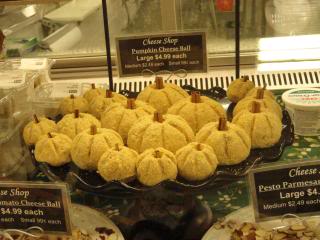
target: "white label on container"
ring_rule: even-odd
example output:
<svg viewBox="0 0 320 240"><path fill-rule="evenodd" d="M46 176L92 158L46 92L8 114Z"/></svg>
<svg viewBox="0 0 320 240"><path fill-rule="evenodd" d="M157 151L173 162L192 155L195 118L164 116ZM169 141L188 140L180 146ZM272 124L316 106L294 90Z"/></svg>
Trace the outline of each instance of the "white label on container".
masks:
<svg viewBox="0 0 320 240"><path fill-rule="evenodd" d="M21 59L21 64L20 69L25 70L43 70L48 68L48 59L46 58L24 58L26 59Z"/></svg>
<svg viewBox="0 0 320 240"><path fill-rule="evenodd" d="M312 90L308 89L307 90L301 89L303 90L297 90L292 92L288 95L289 101L295 104L311 105L320 104L320 91L316 90Z"/></svg>
<svg viewBox="0 0 320 240"><path fill-rule="evenodd" d="M50 98L63 98L69 96L73 94L75 96L79 96L81 92L81 85L76 83L70 83L62 84L56 83L58 84L54 84L53 87Z"/></svg>
<svg viewBox="0 0 320 240"><path fill-rule="evenodd" d="M319 135L320 133L320 111L307 111L299 110L295 109L293 112L293 115L295 131L298 134L308 136L315 135Z"/></svg>
<svg viewBox="0 0 320 240"><path fill-rule="evenodd" d="M25 82L25 75L23 72L19 71L3 71L5 72L0 72L0 88L13 88L18 87L24 84Z"/></svg>

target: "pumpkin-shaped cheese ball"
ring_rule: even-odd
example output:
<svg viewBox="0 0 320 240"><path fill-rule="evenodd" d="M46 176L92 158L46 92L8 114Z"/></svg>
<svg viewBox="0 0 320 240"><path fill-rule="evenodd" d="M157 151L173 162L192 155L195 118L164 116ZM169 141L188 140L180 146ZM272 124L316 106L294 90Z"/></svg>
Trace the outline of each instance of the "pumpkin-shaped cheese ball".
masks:
<svg viewBox="0 0 320 240"><path fill-rule="evenodd" d="M98 128L102 127L101 126L100 122L93 116L89 114L85 113L80 113L77 109L74 114L68 114L63 117L61 121L59 121L57 125L58 129L59 132L65 134L71 138L72 139L74 139L76 135L89 128L93 125L94 125Z"/></svg>
<svg viewBox="0 0 320 240"><path fill-rule="evenodd" d="M282 128L282 124L279 118L274 114L270 112L260 112L260 105L258 102L254 102L253 106L251 111L243 111L238 114L234 118L232 122L237 125L243 128L248 134L251 138L252 148L267 148L272 146L278 142L281 136Z"/></svg>
<svg viewBox="0 0 320 240"><path fill-rule="evenodd" d="M190 98L186 98L179 101L169 108L168 113L169 114L179 115L186 120L196 134L206 123L217 121L222 117L226 117L226 113L221 104L209 98L204 96L200 96L200 94L196 92L193 92Z"/></svg>
<svg viewBox="0 0 320 240"><path fill-rule="evenodd" d="M43 162L47 163L52 166L56 167L61 166L71 161L70 154L70 152L72 144L72 140L67 136L63 134L57 133L48 133L47 135L43 135L37 143L36 142L35 149L35 159L39 162Z"/></svg>
<svg viewBox="0 0 320 240"><path fill-rule="evenodd" d="M128 134L129 130L133 125L140 117L153 114L155 111L155 109L146 103L138 100L136 101L133 99L128 99L126 107L119 103L115 103L111 105L102 113L101 117L101 121L102 127L112 129L118 132L121 136L125 143L127 142Z"/></svg>
<svg viewBox="0 0 320 240"><path fill-rule="evenodd" d="M55 122L46 118L42 117L38 118L35 114L34 116L34 120L28 123L24 128L23 133L23 137L26 144L31 145L35 144L39 140L42 135L45 135L49 133L49 132L53 132L57 131L57 127Z"/></svg>
<svg viewBox="0 0 320 240"><path fill-rule="evenodd" d="M145 151L138 157L137 168L137 177L139 181L143 184L147 186L153 186L158 184L163 181L168 180L172 180L176 179L177 175L177 168L175 155L171 152L165 149L161 148L157 148L155 149L149 149Z"/></svg>
<svg viewBox="0 0 320 240"><path fill-rule="evenodd" d="M101 118L101 114L105 111L107 107L114 103L120 103L125 104L127 100L126 97L120 94L113 92L109 90L106 90L106 93L103 95L95 97L90 103L89 110L89 112L99 119Z"/></svg>
<svg viewBox="0 0 320 240"><path fill-rule="evenodd" d="M194 134L192 130L188 124L184 119L179 116L169 114L162 116L162 114L156 112L153 116L146 116L141 118L133 125L128 134L128 146L133 149L134 149L139 153L141 153L147 149L152 148L162 147L174 153L182 147L186 145L194 140Z"/></svg>
<svg viewBox="0 0 320 240"><path fill-rule="evenodd" d="M245 76L245 77L238 79L234 80L229 86L227 90L227 96L230 101L236 103L242 99L247 95L250 90L254 88L254 83L249 80L248 76Z"/></svg>
<svg viewBox="0 0 320 240"><path fill-rule="evenodd" d="M191 181L198 181L203 180L211 176L215 171L218 165L218 161L216 156L213 150L209 145L197 143L198 142L193 142L178 150L176 154L177 163L179 175L185 179Z"/></svg>
<svg viewBox="0 0 320 240"><path fill-rule="evenodd" d="M187 92L185 91L180 87L174 84L168 83L163 83L163 79L160 77L156 77L155 83L150 85L143 90L138 96L137 99L148 103L152 106L160 113L165 114L169 108L170 107L178 101L185 98L189 96Z"/></svg>
<svg viewBox="0 0 320 240"><path fill-rule="evenodd" d="M265 98L269 98L273 100L275 100L276 99L273 93L270 91L266 89L266 85L262 88L260 87L256 87L250 90L246 95L246 97L253 97L257 96L258 92L259 91L263 90L263 94Z"/></svg>
<svg viewBox="0 0 320 240"><path fill-rule="evenodd" d="M96 128L96 126L92 124L91 128L82 132L75 137L72 144L71 155L73 161L80 169L87 170L97 170L98 162L103 154L108 150L118 144L120 146L124 145L120 135L116 132L110 129Z"/></svg>
<svg viewBox="0 0 320 240"><path fill-rule="evenodd" d="M98 163L98 171L101 176L107 181L119 180L123 180L125 181L131 178L136 176L136 166L138 158L138 153L132 149L122 146L116 145L115 147L106 151L101 157Z"/></svg>
<svg viewBox="0 0 320 240"><path fill-rule="evenodd" d="M264 91L265 90L259 89L256 97L247 97L238 102L233 111L233 115L234 117L240 112L245 110L249 112L252 107L252 102L255 102L253 101L259 102L262 108L267 110L275 114L280 118L278 119L282 119L282 110L279 104L275 101L270 98L268 98L264 97Z"/></svg>
<svg viewBox="0 0 320 240"><path fill-rule="evenodd" d="M212 147L217 157L218 161L220 165L232 165L240 163L247 158L250 152L251 146L251 141L249 135L240 127L234 124L228 122L223 117L219 122L209 123L200 130L196 136L196 139L198 142L207 144Z"/></svg>
<svg viewBox="0 0 320 240"><path fill-rule="evenodd" d="M96 88L95 84L91 84L91 89L87 90L84 94L83 97L89 102L87 103L91 103L91 102L95 97L102 96L105 94L106 90L102 88Z"/></svg>
<svg viewBox="0 0 320 240"><path fill-rule="evenodd" d="M64 98L60 104L60 112L64 115L71 113L74 113L75 110L79 110L81 112L88 112L88 103L86 99L82 97L76 97L73 95L72 95L69 97Z"/></svg>

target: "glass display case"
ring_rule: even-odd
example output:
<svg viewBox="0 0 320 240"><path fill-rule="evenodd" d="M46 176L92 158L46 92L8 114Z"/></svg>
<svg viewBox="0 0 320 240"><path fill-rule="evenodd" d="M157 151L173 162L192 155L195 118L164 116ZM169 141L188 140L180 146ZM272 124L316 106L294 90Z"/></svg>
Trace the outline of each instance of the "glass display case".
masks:
<svg viewBox="0 0 320 240"><path fill-rule="evenodd" d="M36 0L16 1L0 1L0 32L5 37L1 55L0 71L0 240L23 234L25 238L36 239L45 232L41 239L47 239L46 233L55 239L201 240L282 240L319 240L319 202L320 108L320 72L318 30L320 3L315 0L105 0ZM205 43L207 71L191 72L178 68L154 72L145 67L142 71L129 77L118 75L120 62L116 38L136 39L142 36L150 38L156 34L205 33ZM103 7L106 2L108 8L111 60L107 66ZM235 66L236 50L236 10L238 6L240 15L240 66ZM36 70L34 66L43 64L43 59L53 60L44 69ZM235 77L235 68L240 68L240 78ZM62 227L74 231L51 231Z"/></svg>

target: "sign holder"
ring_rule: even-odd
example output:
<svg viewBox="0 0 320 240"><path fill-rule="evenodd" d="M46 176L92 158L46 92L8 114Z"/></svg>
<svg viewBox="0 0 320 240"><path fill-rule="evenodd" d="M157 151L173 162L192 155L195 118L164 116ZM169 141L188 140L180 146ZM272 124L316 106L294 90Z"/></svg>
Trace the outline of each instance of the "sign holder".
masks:
<svg viewBox="0 0 320 240"><path fill-rule="evenodd" d="M236 0L235 3L235 42L236 64L235 63L236 67L235 72L237 80L239 77L240 79L240 26L241 28L240 19L240 0Z"/></svg>
<svg viewBox="0 0 320 240"><path fill-rule="evenodd" d="M107 0L102 0L103 16L104 29L105 37L106 52L107 64L108 72L109 86L109 90L113 91L113 77L112 66L111 57L110 38L109 25L107 7Z"/></svg>

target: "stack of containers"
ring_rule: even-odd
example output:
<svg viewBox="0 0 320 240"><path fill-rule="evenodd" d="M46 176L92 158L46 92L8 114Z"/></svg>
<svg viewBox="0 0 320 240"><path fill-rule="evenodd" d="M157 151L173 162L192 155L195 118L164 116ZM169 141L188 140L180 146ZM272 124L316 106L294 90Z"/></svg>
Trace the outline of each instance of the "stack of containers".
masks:
<svg viewBox="0 0 320 240"><path fill-rule="evenodd" d="M27 164L30 159L29 152L22 139L22 128L32 113L31 110L31 102L34 92L34 82L37 77L35 74L27 74L23 71L15 68L5 63L0 65L0 180L6 179L7 180L25 180L27 176Z"/></svg>

